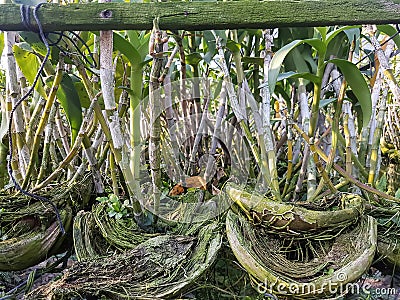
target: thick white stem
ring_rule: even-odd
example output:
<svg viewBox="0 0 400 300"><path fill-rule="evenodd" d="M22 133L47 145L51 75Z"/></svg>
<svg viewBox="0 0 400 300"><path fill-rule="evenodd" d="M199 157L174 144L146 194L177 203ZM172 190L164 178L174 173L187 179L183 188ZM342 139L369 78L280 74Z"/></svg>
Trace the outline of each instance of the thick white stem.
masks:
<svg viewBox="0 0 400 300"><path fill-rule="evenodd" d="M17 67L15 59L13 55L12 49L16 39L16 32L4 32L4 38L6 43L5 47L6 63L6 76L7 96L10 100L14 109L20 96L20 87L18 83L17 72ZM25 125L23 112L21 105L15 109L12 120L14 127L14 132L16 137L18 156L19 157L18 161L20 169L22 176L25 176L25 171L29 163L29 156L30 158L29 150L25 142Z"/></svg>
<svg viewBox="0 0 400 300"><path fill-rule="evenodd" d="M272 57L272 50L273 38L271 34L271 30L269 29L264 31L265 46L264 63L264 71L263 69L264 77L264 83L263 81L264 86L262 89L262 104L261 111L263 127L266 133L268 128L270 127L270 118L271 110L270 106L271 98L268 82L269 78L269 68Z"/></svg>

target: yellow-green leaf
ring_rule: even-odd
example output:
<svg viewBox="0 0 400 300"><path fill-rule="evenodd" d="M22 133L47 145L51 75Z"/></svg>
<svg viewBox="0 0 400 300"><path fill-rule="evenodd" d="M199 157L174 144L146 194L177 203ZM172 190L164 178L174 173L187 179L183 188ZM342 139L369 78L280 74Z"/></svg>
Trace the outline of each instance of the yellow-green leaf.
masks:
<svg viewBox="0 0 400 300"><path fill-rule="evenodd" d="M3 51L4 47L4 33L2 32L0 32L0 55Z"/></svg>
<svg viewBox="0 0 400 300"><path fill-rule="evenodd" d="M340 33L347 30L357 28L361 28L361 26L359 25L354 25L350 26L347 26L341 27L331 32L327 35L326 43L327 47L329 43Z"/></svg>
<svg viewBox="0 0 400 300"><path fill-rule="evenodd" d="M395 28L391 25L377 25L377 29L382 32L391 37L393 36L393 40L398 48L400 49L400 36L399 36L396 28Z"/></svg>
<svg viewBox="0 0 400 300"><path fill-rule="evenodd" d="M199 52L195 52L193 53L189 53L191 54L186 55L185 60L186 60L186 64L192 65L196 65L203 59Z"/></svg>
<svg viewBox="0 0 400 300"><path fill-rule="evenodd" d="M38 60L37 56L33 53L23 49L16 44L13 47L14 56L19 67L29 83L32 84L40 66L40 62ZM43 86L39 80L35 87L38 92L43 98L47 99L47 96L43 87Z"/></svg>

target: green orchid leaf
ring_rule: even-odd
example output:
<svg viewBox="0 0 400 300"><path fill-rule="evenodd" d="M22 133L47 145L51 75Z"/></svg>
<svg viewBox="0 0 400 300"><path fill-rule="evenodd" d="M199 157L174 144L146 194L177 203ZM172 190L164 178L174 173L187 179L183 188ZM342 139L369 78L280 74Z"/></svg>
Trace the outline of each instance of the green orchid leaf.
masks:
<svg viewBox="0 0 400 300"><path fill-rule="evenodd" d="M38 34L37 33L24 31L25 32L20 32L20 36L24 41L30 45L33 50L43 56L46 55L47 50L45 45L41 40Z"/></svg>
<svg viewBox="0 0 400 300"><path fill-rule="evenodd" d="M203 58L200 53L196 52L186 55L185 58L186 64L193 65L197 65Z"/></svg>
<svg viewBox="0 0 400 300"><path fill-rule="evenodd" d="M204 39L203 39L205 44L206 52L204 56L204 58L205 62L210 63L216 53L216 43L214 34L209 30L205 30L203 33Z"/></svg>
<svg viewBox="0 0 400 300"><path fill-rule="evenodd" d="M345 32L342 32L335 36L335 38L330 41L329 46L327 49L326 58L332 57L346 59L348 56L349 51L351 42L349 42L349 39Z"/></svg>
<svg viewBox="0 0 400 300"><path fill-rule="evenodd" d="M80 127L83 119L82 114L82 108L80 100L79 95L71 78L67 73L64 73L58 90L57 91L57 97L66 115L71 128L72 137L71 138L71 144L73 144L79 132Z"/></svg>
<svg viewBox="0 0 400 300"><path fill-rule="evenodd" d="M395 196L395 198L400 199L400 188L396 191Z"/></svg>
<svg viewBox="0 0 400 300"><path fill-rule="evenodd" d="M391 25L377 25L377 28L379 31L384 33L390 37L394 36L393 37L393 40L398 48L400 49L400 36L399 36L396 28L395 28Z"/></svg>
<svg viewBox="0 0 400 300"><path fill-rule="evenodd" d="M84 85L81 81L77 81L79 82L74 82L74 85L79 97L81 107L85 108L89 108L91 102L88 94Z"/></svg>
<svg viewBox="0 0 400 300"><path fill-rule="evenodd" d="M317 65L316 61L312 58L312 56L307 53L302 54L302 55L306 64L308 64L309 68L311 73L316 73L317 69ZM296 50L295 48L294 50Z"/></svg>
<svg viewBox="0 0 400 300"><path fill-rule="evenodd" d="M246 56L242 57L242 63L247 64L252 64L263 65L264 63L264 59L260 57L255 57Z"/></svg>
<svg viewBox="0 0 400 300"><path fill-rule="evenodd" d="M276 94L282 96L289 107L290 107L291 100L290 98L290 94L288 94L288 90L287 92L279 83L277 86L276 84L275 92Z"/></svg>
<svg viewBox="0 0 400 300"><path fill-rule="evenodd" d="M322 41L319 39L314 38L312 39L307 39L303 40L303 42L308 44L313 47L313 48L317 50L318 54L324 56L326 52L327 48L326 44Z"/></svg>
<svg viewBox="0 0 400 300"><path fill-rule="evenodd" d="M288 54L288 58L290 57L293 61L293 63L297 72L302 73L310 72L310 69L309 64L311 67L311 71L314 63L316 69L316 65L312 57L309 49L305 50L304 48L302 53L300 50L300 48L295 48ZM313 63L309 63L309 61L312 61Z"/></svg>
<svg viewBox="0 0 400 300"><path fill-rule="evenodd" d="M241 47L242 46L238 43L237 43L232 40L228 40L226 44L226 46L232 53L236 53L240 51Z"/></svg>
<svg viewBox="0 0 400 300"><path fill-rule="evenodd" d="M285 79L295 79L302 78L315 83L319 83L321 82L321 78L320 78L315 75L308 72L298 73L293 71L289 71L289 72L282 73L278 75L277 80L277 82L281 81ZM259 88L265 87L267 84L268 83L264 83L260 85Z"/></svg>
<svg viewBox="0 0 400 300"><path fill-rule="evenodd" d="M131 43L119 34L115 32L113 34L113 38L114 48L119 51L128 59L132 66L133 65L139 65L142 61L141 55L139 53Z"/></svg>
<svg viewBox="0 0 400 300"><path fill-rule="evenodd" d="M137 48L136 48L139 53L141 57L142 61L144 61L146 57L149 53L149 43L151 35L151 33L149 32L141 37L141 45Z"/></svg>
<svg viewBox="0 0 400 300"><path fill-rule="evenodd" d="M149 55L147 55L139 66L138 66L140 69L141 70L143 66L147 64L154 59L153 58L153 57Z"/></svg>
<svg viewBox="0 0 400 300"><path fill-rule="evenodd" d="M23 49L16 43L13 47L14 56L19 67L27 80L32 85L35 78L38 70L40 66L40 62L35 54L29 51ZM46 93L40 80L36 84L35 88L40 95L45 99L47 99Z"/></svg>
<svg viewBox="0 0 400 300"><path fill-rule="evenodd" d="M383 174L381 178L378 181L376 185L376 187L379 191L386 192L387 190L387 179L386 174Z"/></svg>
<svg viewBox="0 0 400 300"><path fill-rule="evenodd" d="M337 98L327 98L329 99L324 99L320 100L319 107L319 108L323 108L327 106L332 103L337 101ZM346 97L345 96L344 100L351 101L351 99Z"/></svg>
<svg viewBox="0 0 400 300"><path fill-rule="evenodd" d="M80 78L72 74L70 74L70 76L72 80L79 97L80 103L82 108L89 108L90 104L91 104L91 100L83 83ZM104 101L102 97L101 97L97 100L99 105L102 109L104 109Z"/></svg>
<svg viewBox="0 0 400 300"><path fill-rule="evenodd" d="M331 103L336 102L337 100L337 98L327 98L329 99L324 99L320 100L319 107L319 108L323 108L325 107Z"/></svg>
<svg viewBox="0 0 400 300"><path fill-rule="evenodd" d="M271 93L273 93L275 88L276 83L284 60L291 50L300 45L305 43L308 44L317 50L319 54L324 56L326 51L326 46L321 40L317 39L307 39L305 40L295 40L288 44L283 47L276 52L272 60L271 59L269 78L269 88Z"/></svg>
<svg viewBox="0 0 400 300"><path fill-rule="evenodd" d="M352 26L344 26L337 29L331 32L327 35L326 42L327 47L331 41L340 33L347 30L357 28L361 28L361 26L359 25L354 25Z"/></svg>
<svg viewBox="0 0 400 300"><path fill-rule="evenodd" d="M343 31L346 35L350 44L354 41L355 41L356 45L360 43L359 39L361 32L360 28L356 26L354 27L356 28L350 28ZM351 27L350 25L349 27Z"/></svg>
<svg viewBox="0 0 400 300"><path fill-rule="evenodd" d="M277 79L281 69L284 60L290 51L299 45L304 43L303 40L295 40L290 43L284 46L277 51L273 57L270 64L269 80L268 81L270 91L271 95L274 92Z"/></svg>
<svg viewBox="0 0 400 300"><path fill-rule="evenodd" d="M24 42L18 43L22 49L32 52L36 54L40 54L41 56L45 56L47 52L47 48L40 38L38 34L33 32L20 32L19 35ZM50 46L50 54L49 58L52 63L56 65L59 60L60 49L56 47ZM52 33L48 33L47 38L49 42L56 41L60 38L59 34ZM68 48L68 44L61 39L57 45L63 48ZM73 64L69 57L65 57L65 62ZM86 51L86 49L82 50L82 51Z"/></svg>
<svg viewBox="0 0 400 300"><path fill-rule="evenodd" d="M278 76L277 81L279 81L290 78L296 79L294 78L301 78L305 79L314 83L320 83L322 79L317 76L308 72L297 73L292 71L284 73L283 73Z"/></svg>
<svg viewBox="0 0 400 300"><path fill-rule="evenodd" d="M370 120L372 112L372 104L370 90L366 82L359 69L352 63L346 60L342 59L331 59L329 62L333 63L339 67L345 78L348 84L351 88L359 103L361 107L362 113L363 123L363 127L367 126Z"/></svg>
<svg viewBox="0 0 400 300"><path fill-rule="evenodd" d="M139 32L135 30L125 30L126 34L130 43L135 49L139 48L141 44L141 40L139 36Z"/></svg>
<svg viewBox="0 0 400 300"><path fill-rule="evenodd" d="M320 34L323 41L327 40L326 39L328 28L329 27L316 27L316 29Z"/></svg>
<svg viewBox="0 0 400 300"><path fill-rule="evenodd" d="M112 193L109 197L110 201L113 202L119 202L119 197L117 195L113 194Z"/></svg>

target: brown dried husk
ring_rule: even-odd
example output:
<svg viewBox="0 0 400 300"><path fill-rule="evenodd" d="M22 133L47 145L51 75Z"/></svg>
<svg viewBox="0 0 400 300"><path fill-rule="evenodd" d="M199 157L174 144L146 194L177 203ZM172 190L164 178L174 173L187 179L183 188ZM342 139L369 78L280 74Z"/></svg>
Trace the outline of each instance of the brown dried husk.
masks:
<svg viewBox="0 0 400 300"><path fill-rule="evenodd" d="M263 231L262 227L251 225L242 214L236 214L232 211L227 214L226 225L228 238L231 248L239 262L257 282L259 291L301 298L325 298L331 296L332 292L343 292L347 284L356 280L370 267L376 250L377 230L375 219L369 216L361 218L357 224L348 228L335 238L329 240L284 238L280 236Z"/></svg>
<svg viewBox="0 0 400 300"><path fill-rule="evenodd" d="M139 299L176 298L186 291L191 285L199 277L212 265L221 246L222 238L218 222L213 222L207 225L202 226L195 236L181 235L162 235L151 238L132 249L117 255L87 260L78 263L71 267L60 280L41 287L27 295L27 299L67 299L73 296L83 297L104 295L113 299L122 299L129 298Z"/></svg>
<svg viewBox="0 0 400 300"><path fill-rule="evenodd" d="M45 259L50 255L59 252L64 240L67 235L62 235L52 207L47 203L39 202L31 198L18 194L13 196L9 195L4 195L0 196L0 224L1 234L4 239L0 243L0 271L13 271L22 270L37 264ZM66 231L70 230L73 215L72 204L79 202L82 203L87 202L92 190L92 185L90 176L85 176L81 182L70 185L65 184L61 184L56 187L50 188L46 191L41 193L41 195L52 201L59 209L61 218Z"/></svg>

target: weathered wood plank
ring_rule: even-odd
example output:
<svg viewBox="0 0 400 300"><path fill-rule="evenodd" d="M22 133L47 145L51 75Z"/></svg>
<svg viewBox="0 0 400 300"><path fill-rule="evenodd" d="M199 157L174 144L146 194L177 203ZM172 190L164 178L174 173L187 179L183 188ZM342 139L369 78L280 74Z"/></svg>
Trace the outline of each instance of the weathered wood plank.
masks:
<svg viewBox="0 0 400 300"><path fill-rule="evenodd" d="M61 6L54 4L46 4L40 7L38 15L45 31L74 30L151 29L153 17L160 16L160 27L164 29L183 29L190 30L281 27L367 24L400 23L400 0L291 0L261 1L250 0L248 1L220 2L126 3L96 3L72 4ZM20 5L14 4L0 4L0 30L18 31L27 29L23 26L20 17ZM31 22L36 25L32 14L33 8L31 8Z"/></svg>

